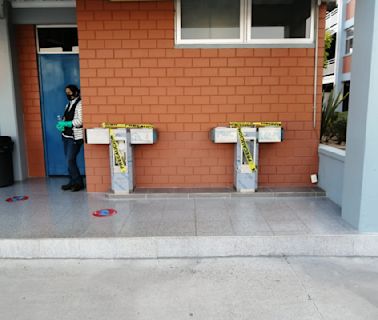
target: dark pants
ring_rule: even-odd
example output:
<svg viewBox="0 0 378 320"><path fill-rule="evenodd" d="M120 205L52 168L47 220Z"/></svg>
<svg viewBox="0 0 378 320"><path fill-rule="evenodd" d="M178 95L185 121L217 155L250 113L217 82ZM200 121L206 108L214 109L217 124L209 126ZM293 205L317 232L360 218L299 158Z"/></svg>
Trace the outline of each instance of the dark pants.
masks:
<svg viewBox="0 0 378 320"><path fill-rule="evenodd" d="M64 152L66 160L66 162L68 166L69 179L69 184L73 185L76 184L83 186L83 180L80 174L76 161L77 155L78 155L83 144L83 140L76 140L68 138L62 137L64 146Z"/></svg>

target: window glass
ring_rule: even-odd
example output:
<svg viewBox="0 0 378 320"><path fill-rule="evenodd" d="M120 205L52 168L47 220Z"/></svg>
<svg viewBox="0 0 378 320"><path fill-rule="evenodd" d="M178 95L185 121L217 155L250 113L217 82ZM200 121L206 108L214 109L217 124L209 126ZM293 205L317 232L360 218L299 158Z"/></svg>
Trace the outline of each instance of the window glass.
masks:
<svg viewBox="0 0 378 320"><path fill-rule="evenodd" d="M181 39L240 39L240 1L230 0L181 0Z"/></svg>
<svg viewBox="0 0 378 320"><path fill-rule="evenodd" d="M311 1L295 0L252 0L251 37L253 39L271 39L304 38L310 38L311 32Z"/></svg>
<svg viewBox="0 0 378 320"><path fill-rule="evenodd" d="M313 41L314 27L313 6L316 0L176 0L178 8L176 22L176 44L207 45L230 45L235 44L248 46L258 43L266 45L273 44L297 44L310 45Z"/></svg>
<svg viewBox="0 0 378 320"><path fill-rule="evenodd" d="M347 39L346 42L346 54L352 54L353 50L353 38L349 38L351 39Z"/></svg>
<svg viewBox="0 0 378 320"><path fill-rule="evenodd" d="M78 51L78 41L77 28L73 27L57 27L53 28L38 27L37 32L39 48L39 53L56 52L73 52Z"/></svg>
<svg viewBox="0 0 378 320"><path fill-rule="evenodd" d="M346 47L345 54L352 54L353 50L353 45L354 29L352 28L350 28L346 30Z"/></svg>
<svg viewBox="0 0 378 320"><path fill-rule="evenodd" d="M350 81L346 81L345 83L344 81L344 90L343 94L344 96L347 95L347 96L343 101L342 111L344 112L349 110L349 106L350 86Z"/></svg>

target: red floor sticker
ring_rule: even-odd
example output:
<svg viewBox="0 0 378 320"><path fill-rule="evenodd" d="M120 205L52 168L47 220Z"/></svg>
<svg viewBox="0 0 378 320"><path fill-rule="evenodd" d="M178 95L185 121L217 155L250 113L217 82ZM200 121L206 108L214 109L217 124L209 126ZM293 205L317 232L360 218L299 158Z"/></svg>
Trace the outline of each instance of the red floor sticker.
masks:
<svg viewBox="0 0 378 320"><path fill-rule="evenodd" d="M27 200L30 198L27 196L12 196L14 197L7 198L6 201L9 202L15 202Z"/></svg>
<svg viewBox="0 0 378 320"><path fill-rule="evenodd" d="M117 212L116 210L112 209L100 209L102 210L98 210L92 213L93 216L98 217L106 217L115 215Z"/></svg>

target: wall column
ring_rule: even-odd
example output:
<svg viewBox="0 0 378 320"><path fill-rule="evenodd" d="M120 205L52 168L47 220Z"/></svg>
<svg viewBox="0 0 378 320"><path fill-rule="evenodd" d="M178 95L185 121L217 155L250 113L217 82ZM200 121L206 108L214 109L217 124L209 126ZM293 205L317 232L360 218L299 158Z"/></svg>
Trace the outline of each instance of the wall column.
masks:
<svg viewBox="0 0 378 320"><path fill-rule="evenodd" d="M0 68L1 72L0 83L0 135L5 136L10 136L15 143L15 148L13 154L14 174L15 180L22 180L26 178L26 167L23 129L22 114L22 110L18 110L16 91L15 84L15 79L13 70L12 53L9 32L9 23L7 17L7 8L4 8L5 12L4 16L0 15Z"/></svg>
<svg viewBox="0 0 378 320"><path fill-rule="evenodd" d="M356 1L355 30L352 70L350 101L348 124L346 156L344 177L342 211L343 218L361 231L378 232L378 147L378 68L378 3L374 0Z"/></svg>

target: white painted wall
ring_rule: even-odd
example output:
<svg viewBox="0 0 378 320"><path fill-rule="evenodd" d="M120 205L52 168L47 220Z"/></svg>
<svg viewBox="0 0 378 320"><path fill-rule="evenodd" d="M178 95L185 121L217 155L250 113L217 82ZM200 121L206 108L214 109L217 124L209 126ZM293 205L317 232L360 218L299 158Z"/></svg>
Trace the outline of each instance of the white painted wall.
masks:
<svg viewBox="0 0 378 320"><path fill-rule="evenodd" d="M377 124L378 114L378 92L377 88L378 80L378 2L374 0L356 1L355 30L351 78L350 102L347 129L347 154L345 162L345 171L343 193L342 215L344 219L361 231L378 232L378 212L377 208L378 190L378 128Z"/></svg>
<svg viewBox="0 0 378 320"><path fill-rule="evenodd" d="M344 178L344 166L345 158L346 154L344 150L337 149L337 148L321 144L320 144L318 149L319 155L319 161L318 184L322 189L326 191L327 197L340 206L342 205L343 184Z"/></svg>

